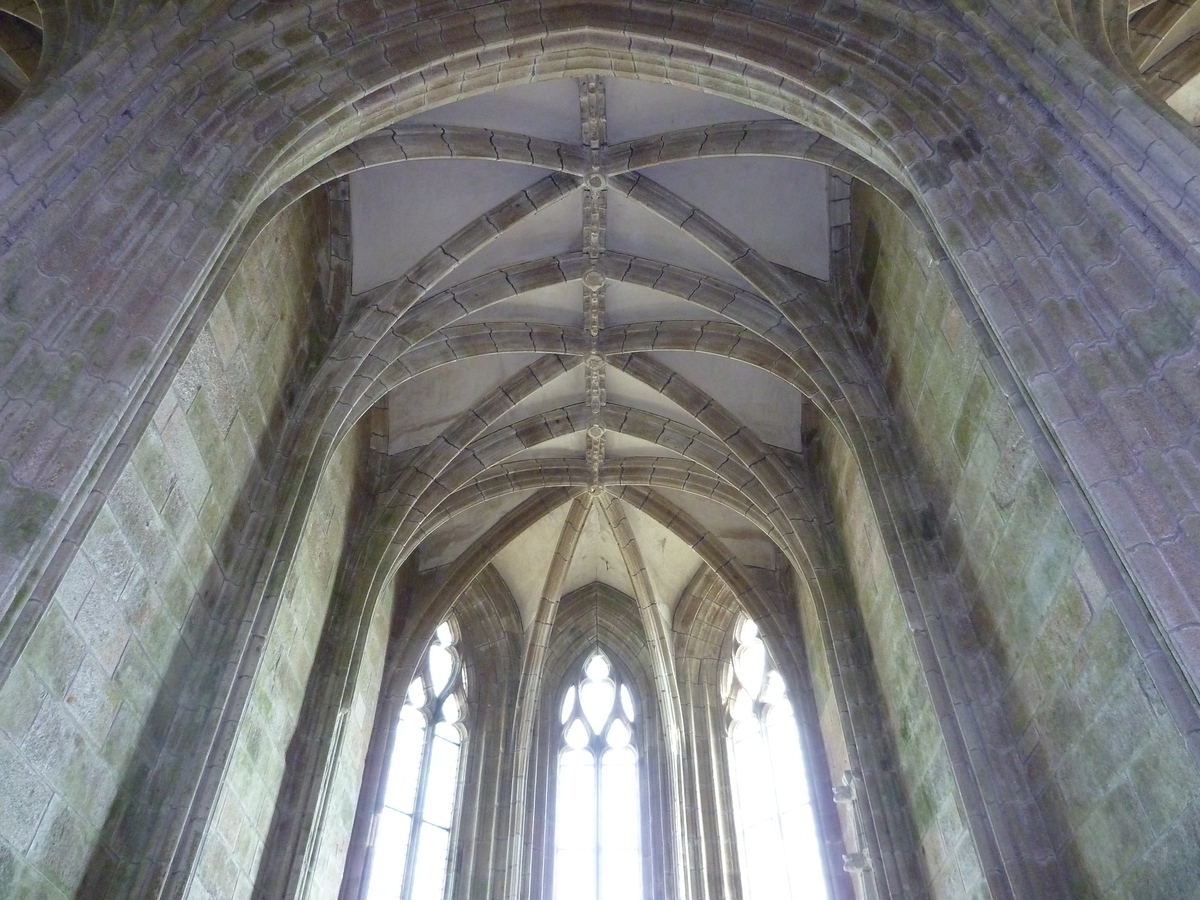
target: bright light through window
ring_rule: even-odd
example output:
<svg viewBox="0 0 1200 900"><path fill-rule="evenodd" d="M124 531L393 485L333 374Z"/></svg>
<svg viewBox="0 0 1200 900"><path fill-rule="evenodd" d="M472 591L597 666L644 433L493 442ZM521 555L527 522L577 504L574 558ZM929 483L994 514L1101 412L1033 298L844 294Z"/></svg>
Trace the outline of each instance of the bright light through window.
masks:
<svg viewBox="0 0 1200 900"><path fill-rule="evenodd" d="M743 616L737 627L734 653L726 691L726 702L730 717L729 741L738 843L745 900L817 900L828 896L796 722L781 676L774 667L754 622Z"/></svg>
<svg viewBox="0 0 1200 900"><path fill-rule="evenodd" d="M628 687L621 682L608 658L598 649L587 660L578 681L567 689L560 712L562 735L557 784L555 858L555 900L642 900L639 794L633 699Z"/></svg>
<svg viewBox="0 0 1200 900"><path fill-rule="evenodd" d="M465 711L465 680L455 646L454 629L445 621L437 628L432 642L407 691L398 719L386 781L384 800L379 816L369 878L368 900L440 900L444 897L451 828L453 823L461 745L465 733L462 722Z"/></svg>

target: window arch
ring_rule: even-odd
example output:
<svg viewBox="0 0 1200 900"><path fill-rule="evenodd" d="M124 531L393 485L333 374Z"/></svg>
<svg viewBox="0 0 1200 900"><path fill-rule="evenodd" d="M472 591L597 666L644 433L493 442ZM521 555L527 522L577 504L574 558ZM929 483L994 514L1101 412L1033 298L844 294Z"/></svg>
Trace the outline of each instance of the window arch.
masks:
<svg viewBox="0 0 1200 900"><path fill-rule="evenodd" d="M457 631L448 619L440 624L408 688L397 720L386 775L386 787L379 815L366 897L370 900L434 900L445 896L451 832L457 800L461 751L465 739L466 677L457 647Z"/></svg>
<svg viewBox="0 0 1200 900"><path fill-rule="evenodd" d="M745 900L794 900L828 897L828 889L796 721L784 683L753 620L742 614L735 625L733 653L725 675L725 702L728 713L728 748L743 893Z"/></svg>
<svg viewBox="0 0 1200 900"><path fill-rule="evenodd" d="M597 648L587 657L575 682L566 689L560 709L561 740L557 769L554 866L554 900L641 900L643 893L643 861L641 847L639 770L633 695L604 652Z"/></svg>

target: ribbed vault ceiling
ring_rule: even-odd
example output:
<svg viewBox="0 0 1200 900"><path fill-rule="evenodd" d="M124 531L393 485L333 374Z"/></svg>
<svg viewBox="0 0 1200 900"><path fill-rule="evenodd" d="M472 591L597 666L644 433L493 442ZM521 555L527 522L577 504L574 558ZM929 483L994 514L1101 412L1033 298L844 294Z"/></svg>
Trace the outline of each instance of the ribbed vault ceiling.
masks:
<svg viewBox="0 0 1200 900"><path fill-rule="evenodd" d="M350 176L354 290L360 304L416 284L421 297L393 329L414 373L384 397L387 449L399 472L396 496L412 496L415 471L461 487L439 507L417 556L423 569L460 564L469 552L495 567L515 599L527 628L540 619L539 608L595 581L610 586L665 624L691 580L714 556L695 546L702 535L747 566L773 566L776 546L764 532L778 503L747 464L745 446L757 446L781 468L805 450L803 403L793 363L766 338L779 304L762 296L763 283L826 293L830 273L830 175L824 165L794 157L803 130L749 107L678 87L600 78L547 81L479 96L421 114L355 147L377 155ZM549 485L567 486L554 500L527 515L530 494ZM789 147L787 154L771 153L774 140Z"/></svg>

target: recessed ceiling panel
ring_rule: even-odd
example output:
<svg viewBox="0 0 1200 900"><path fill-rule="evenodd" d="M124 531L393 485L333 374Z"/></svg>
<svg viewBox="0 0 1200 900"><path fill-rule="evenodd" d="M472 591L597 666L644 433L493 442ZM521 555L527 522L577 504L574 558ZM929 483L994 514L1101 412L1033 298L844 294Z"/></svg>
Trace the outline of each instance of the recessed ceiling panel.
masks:
<svg viewBox="0 0 1200 900"><path fill-rule="evenodd" d="M579 588L597 581L608 585L632 598L636 596L633 585L614 535L599 504L593 503L581 531L574 556L571 561L562 593L564 597Z"/></svg>
<svg viewBox="0 0 1200 900"><path fill-rule="evenodd" d="M645 136L717 123L774 119L779 117L747 105L684 87L643 81L607 78L605 82L609 144L615 144Z"/></svg>
<svg viewBox="0 0 1200 900"><path fill-rule="evenodd" d="M501 517L527 498L527 492L513 492L513 493L467 509L452 518L426 538L419 550L419 563L422 570L435 568L453 562L470 547L472 543L487 532Z"/></svg>
<svg viewBox="0 0 1200 900"><path fill-rule="evenodd" d="M748 364L710 354L670 351L661 351L650 354L654 359L672 368L703 391L709 394L729 412L747 424L764 442L799 452L803 450L801 419L803 396L794 388L778 377Z"/></svg>
<svg viewBox="0 0 1200 900"><path fill-rule="evenodd" d="M564 503L543 517L506 545L491 562L504 579L519 607L526 632L535 618L552 556L557 546L563 526L570 508L570 503Z"/></svg>
<svg viewBox="0 0 1200 900"><path fill-rule="evenodd" d="M728 283L749 289L750 285L733 269L679 227L666 221L640 204L634 202L614 191L609 191L607 201L608 218L607 229L607 245L609 249L648 259L672 264L716 277Z"/></svg>
<svg viewBox="0 0 1200 900"><path fill-rule="evenodd" d="M524 218L485 246L479 252L468 257L444 280L446 285L459 284L478 276L516 263L578 252L582 249L582 218L581 193L577 191Z"/></svg>
<svg viewBox="0 0 1200 900"><path fill-rule="evenodd" d="M717 502L698 495L666 488L660 492L699 523L703 529L721 540L730 552L744 564L765 568L774 568L776 548L774 544L751 522L740 513Z"/></svg>
<svg viewBox="0 0 1200 900"><path fill-rule="evenodd" d="M484 321L493 322L498 321L513 322L546 323L578 328L581 324L582 312L582 289L579 281L554 284L515 296L479 310L459 320L456 324L464 324Z"/></svg>
<svg viewBox="0 0 1200 900"><path fill-rule="evenodd" d="M829 233L827 195L827 172L824 166L793 159L762 157L689 159L643 170L653 179L711 216L770 260L823 280L829 278Z"/></svg>
<svg viewBox="0 0 1200 900"><path fill-rule="evenodd" d="M357 294L400 277L418 261L480 215L548 174L536 167L497 162L457 160L419 160L369 168L350 174L351 232L353 247L353 290Z"/></svg>
<svg viewBox="0 0 1200 900"><path fill-rule="evenodd" d="M685 461L685 457L673 450L640 438L610 430L605 433L605 458L609 460L636 457L666 457Z"/></svg>
<svg viewBox="0 0 1200 900"><path fill-rule="evenodd" d="M666 293L637 285L610 281L606 289L605 300L605 322L608 326L655 321L688 320L727 320L723 316L699 305Z"/></svg>
<svg viewBox="0 0 1200 900"><path fill-rule="evenodd" d="M509 457L508 462L535 459L552 459L565 458L571 460L582 460L584 455L586 439L583 433L579 432L560 436L533 446Z"/></svg>
<svg viewBox="0 0 1200 900"><path fill-rule="evenodd" d="M537 412L542 412L572 405L581 402L584 396L584 366L577 366L563 373L524 398L498 420L494 427L515 423Z"/></svg>
<svg viewBox="0 0 1200 900"><path fill-rule="evenodd" d="M405 120L405 124L416 123L478 127L525 134L575 145L581 144L580 108L578 83L572 78L560 78L491 92L427 111Z"/></svg>
<svg viewBox="0 0 1200 900"><path fill-rule="evenodd" d="M392 392L388 398L389 452L394 453L426 444L497 386L521 369L541 357L537 353L516 353L512 354L498 354L447 364L420 374Z"/></svg>
<svg viewBox="0 0 1200 900"><path fill-rule="evenodd" d="M640 552L647 569L666 622L671 623L677 602L703 562L691 548L672 532L665 528L655 519L630 504L621 504L624 510L636 537Z"/></svg>
<svg viewBox="0 0 1200 900"><path fill-rule="evenodd" d="M698 420L667 397L630 375L612 366L606 368L606 389L608 402L619 404L657 414L708 434L708 429Z"/></svg>

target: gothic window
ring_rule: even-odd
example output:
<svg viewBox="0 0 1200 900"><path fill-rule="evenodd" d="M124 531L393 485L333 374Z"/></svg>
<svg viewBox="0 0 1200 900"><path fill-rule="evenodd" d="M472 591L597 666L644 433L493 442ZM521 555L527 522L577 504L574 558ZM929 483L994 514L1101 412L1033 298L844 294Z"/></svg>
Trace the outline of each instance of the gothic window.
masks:
<svg viewBox="0 0 1200 900"><path fill-rule="evenodd" d="M439 624L429 648L409 686L395 728L383 802L379 815L369 878L368 900L441 900L445 894L451 828L455 812L464 729L466 682L456 644L455 630L449 621Z"/></svg>
<svg viewBox="0 0 1200 900"><path fill-rule="evenodd" d="M806 772L795 718L784 684L753 621L743 615L735 628L735 644L724 693L729 717L729 751L744 900L776 900L828 897L813 811L808 793Z"/></svg>
<svg viewBox="0 0 1200 900"><path fill-rule="evenodd" d="M566 690L561 709L562 742L558 761L555 829L554 900L641 900L643 880L640 828L639 775L635 736L635 712L632 694L603 652L597 649L588 657L576 682Z"/></svg>

